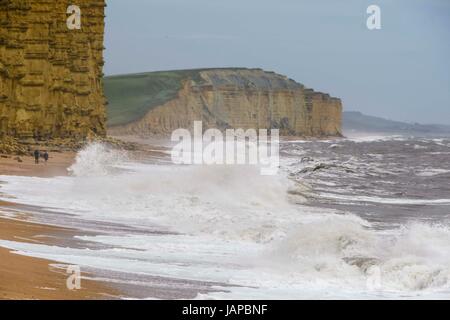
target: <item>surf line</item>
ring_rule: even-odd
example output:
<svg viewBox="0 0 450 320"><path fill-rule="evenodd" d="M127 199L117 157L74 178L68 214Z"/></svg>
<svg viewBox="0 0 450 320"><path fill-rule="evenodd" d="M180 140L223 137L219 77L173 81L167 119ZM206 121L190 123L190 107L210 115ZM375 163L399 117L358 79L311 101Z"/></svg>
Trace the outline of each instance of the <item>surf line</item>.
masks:
<svg viewBox="0 0 450 320"><path fill-rule="evenodd" d="M269 134L269 130L265 129L226 129L224 134L218 129L210 128L203 133L203 125L202 121L194 121L193 138L190 130L181 128L174 130L171 137L172 142L177 143L173 148L171 153L172 163L179 165L250 165L259 166L262 175L277 175L280 163L279 155L280 151L279 140L279 129L271 129Z"/></svg>

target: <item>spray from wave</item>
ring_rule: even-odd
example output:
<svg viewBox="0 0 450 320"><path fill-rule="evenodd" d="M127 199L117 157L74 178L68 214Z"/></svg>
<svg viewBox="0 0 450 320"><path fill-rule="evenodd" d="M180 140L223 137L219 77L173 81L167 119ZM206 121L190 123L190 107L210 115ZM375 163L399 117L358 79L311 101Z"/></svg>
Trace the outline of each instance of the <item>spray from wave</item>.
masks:
<svg viewBox="0 0 450 320"><path fill-rule="evenodd" d="M266 254L270 256L272 264L285 271L299 273L311 281L319 279L331 281L338 279L350 286L357 284L366 285L374 270L378 271L380 291L417 292L427 290L450 290L450 257L448 253L450 249L450 230L449 226L421 223L411 223L389 233L377 231L371 228L367 222L357 217L351 215L329 217L323 220L299 226L284 239L276 243Z"/></svg>
<svg viewBox="0 0 450 320"><path fill-rule="evenodd" d="M105 176L114 172L116 166L123 163L129 158L125 151L118 150L99 142L95 142L87 145L85 148L78 152L75 163L68 170L70 174L77 177L100 176Z"/></svg>
<svg viewBox="0 0 450 320"><path fill-rule="evenodd" d="M246 166L198 166L150 165L130 161L126 154L95 142L79 152L75 163L71 168L72 177L63 179L41 179L25 177L8 177L2 192L13 195L21 202L27 204L46 205L82 215L86 219L101 219L142 226L157 224L189 237L190 251L205 247L205 239L211 239L220 244L212 250L202 251L198 258L201 266L213 265L216 273L233 274L234 279L250 279L256 284L264 283L266 276L277 286L297 284L334 283L345 289L366 290L366 281L374 270L379 270L381 289L387 291L411 292L429 290L448 290L450 285L450 228L446 225L416 223L405 225L399 229L383 231L374 229L369 222L353 214L338 215L334 211L303 206L289 196L299 186L284 176L260 176L258 168ZM173 255L182 254L183 260L190 255L176 251L177 245L172 239L160 240L139 234L126 238L128 247L137 249L129 252L131 258L143 249L142 259L158 248ZM220 250L233 261L230 265L215 266ZM256 252L251 251L245 259L231 252L257 247ZM251 268L254 278L239 277L240 269ZM177 276L190 278L189 269L185 274L177 268ZM112 241L111 239L92 237L90 241ZM124 248L119 259L129 259ZM264 270L264 277L259 279L257 270ZM185 266L195 265L196 260L191 260ZM142 247L144 241L156 241L150 244ZM238 265L239 269L223 270ZM124 166L128 170L116 171Z"/></svg>

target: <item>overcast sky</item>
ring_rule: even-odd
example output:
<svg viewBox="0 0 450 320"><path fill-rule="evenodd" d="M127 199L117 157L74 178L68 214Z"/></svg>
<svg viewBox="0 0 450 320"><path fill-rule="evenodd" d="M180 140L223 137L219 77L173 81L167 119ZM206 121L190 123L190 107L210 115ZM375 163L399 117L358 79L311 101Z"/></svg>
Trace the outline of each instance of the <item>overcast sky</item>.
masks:
<svg viewBox="0 0 450 320"><path fill-rule="evenodd" d="M428 123L450 123L450 0L442 0L223 0L107 0L105 71L106 75L151 71L211 67L256 67L284 74L307 86L342 98L345 110L356 110L369 114L402 121ZM371 3L381 6L382 30L369 31L366 26L366 9Z"/></svg>

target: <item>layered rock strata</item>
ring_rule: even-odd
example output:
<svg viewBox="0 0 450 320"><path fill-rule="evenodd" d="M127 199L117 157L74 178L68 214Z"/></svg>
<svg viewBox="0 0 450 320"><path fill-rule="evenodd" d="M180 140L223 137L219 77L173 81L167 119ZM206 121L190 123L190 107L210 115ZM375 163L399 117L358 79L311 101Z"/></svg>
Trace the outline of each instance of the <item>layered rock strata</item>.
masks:
<svg viewBox="0 0 450 320"><path fill-rule="evenodd" d="M36 138L40 139L57 138L84 138L92 134L102 136L106 134L105 102L102 81L104 23L105 0L77 0L73 1L37 0L0 0L0 135L21 138ZM70 30L67 25L69 5L77 5L81 10L81 29Z"/></svg>
<svg viewBox="0 0 450 320"><path fill-rule="evenodd" d="M284 136L340 136L342 124L342 104L340 99L306 88L302 85L284 76L258 69L217 69L200 71L197 77L184 80L180 90L174 98L160 105L152 107L145 116L133 122L114 126L111 133L120 134L169 134L174 130L180 128L192 128L194 121L203 121L203 129L207 128L280 129L280 134Z"/></svg>

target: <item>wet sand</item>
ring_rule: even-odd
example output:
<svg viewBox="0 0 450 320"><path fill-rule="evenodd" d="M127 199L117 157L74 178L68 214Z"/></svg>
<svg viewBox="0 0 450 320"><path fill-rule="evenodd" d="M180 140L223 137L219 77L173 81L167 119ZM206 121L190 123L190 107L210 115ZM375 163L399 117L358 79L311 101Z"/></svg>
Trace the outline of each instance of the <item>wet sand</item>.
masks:
<svg viewBox="0 0 450 320"><path fill-rule="evenodd" d="M0 299L19 299L62 300L95 299L112 299L118 297L118 293L114 288L110 287L106 284L85 279L81 280L81 290L68 290L66 283L68 276L65 265L58 262L24 256L16 254L4 248L0 248ZM0 238L3 240L51 244L52 234L59 233L69 232L69 230L31 223L0 218ZM54 265L63 266L59 268Z"/></svg>
<svg viewBox="0 0 450 320"><path fill-rule="evenodd" d="M226 284L142 275L142 276L96 269L88 269L96 279L112 279L114 283L106 282L82 280L82 291L69 291L66 287L67 274L66 269L52 267L53 264L64 265L58 262L18 255L0 247L0 299L56 299L60 300L79 299L118 299L122 297L144 299L149 297L159 299L193 299L200 293L204 294L218 290L213 287L226 287ZM23 206L12 199L8 202L0 201L0 240L32 243L79 248L99 249L98 244L77 240L74 236L102 234L104 229L110 232L126 232L130 233L141 232L153 234L164 234L168 231L157 229L150 229L140 230L127 226L102 222L90 226L86 229L82 221L65 213L45 212L45 208ZM44 177L60 176L68 174L67 168L74 163L76 154L66 152L50 154L50 161L46 164L42 163L35 165L33 157L20 157L24 162L17 162L14 157L0 157L0 175L10 175ZM132 159L155 163L162 162L166 163L170 160L167 147L160 144L150 144L142 144L140 149L130 153ZM58 215L57 220L51 220L54 214ZM56 223L62 227L51 226ZM64 226L71 226L71 229ZM12 220L5 217L16 219Z"/></svg>
<svg viewBox="0 0 450 320"><path fill-rule="evenodd" d="M39 177L46 177L67 175L67 168L71 166L75 159L76 153L72 152L60 152L56 153L51 153L47 164L42 158L38 164L35 164L34 158L30 156L20 156L20 157L8 155L0 155L0 175L34 176ZM20 158L22 162L17 161Z"/></svg>
<svg viewBox="0 0 450 320"><path fill-rule="evenodd" d="M36 299L49 300L94 299L108 299L117 298L119 294L116 289L111 287L104 283L81 279L81 290L68 290L66 283L68 276L65 268L58 268L54 265L64 266L64 264L52 261L19 255L0 247L0 299ZM6 202L0 201L0 240L49 244L65 235L68 240L74 234L74 230L60 228L23 221L27 217L21 217L21 221L2 218L1 214L2 208L6 209L18 206L12 202ZM33 157L27 156L20 157L22 162L17 161L17 156L1 156L0 161L0 175L12 175L46 177L62 175L67 175L67 169L74 161L75 153L71 152L51 154L48 163L42 162L35 164Z"/></svg>

